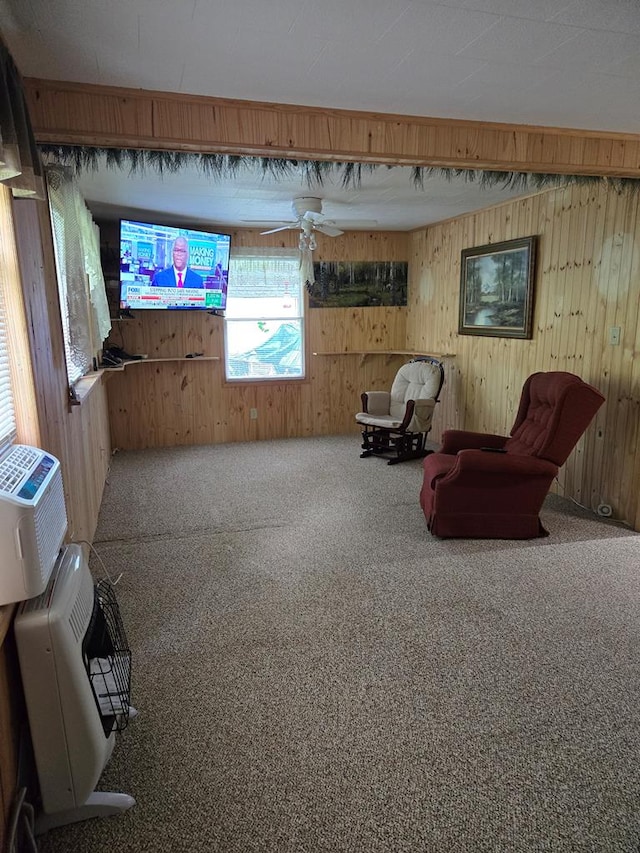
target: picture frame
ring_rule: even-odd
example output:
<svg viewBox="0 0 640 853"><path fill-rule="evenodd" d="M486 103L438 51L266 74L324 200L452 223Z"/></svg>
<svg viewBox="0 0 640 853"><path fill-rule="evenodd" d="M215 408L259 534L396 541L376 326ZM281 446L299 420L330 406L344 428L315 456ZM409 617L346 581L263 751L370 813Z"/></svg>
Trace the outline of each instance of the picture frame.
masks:
<svg viewBox="0 0 640 853"><path fill-rule="evenodd" d="M461 267L459 319L458 334L496 337L532 339L534 290L537 244L537 235L523 238L461 250Z"/></svg>

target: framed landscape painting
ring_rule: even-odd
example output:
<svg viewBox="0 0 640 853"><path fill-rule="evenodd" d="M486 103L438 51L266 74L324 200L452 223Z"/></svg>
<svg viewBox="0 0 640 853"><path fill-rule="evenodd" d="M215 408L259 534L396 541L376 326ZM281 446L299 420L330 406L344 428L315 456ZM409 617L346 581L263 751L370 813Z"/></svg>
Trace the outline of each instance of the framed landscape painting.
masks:
<svg viewBox="0 0 640 853"><path fill-rule="evenodd" d="M532 338L533 304L537 236L532 236L519 239L462 250L459 321L459 334L528 339Z"/></svg>

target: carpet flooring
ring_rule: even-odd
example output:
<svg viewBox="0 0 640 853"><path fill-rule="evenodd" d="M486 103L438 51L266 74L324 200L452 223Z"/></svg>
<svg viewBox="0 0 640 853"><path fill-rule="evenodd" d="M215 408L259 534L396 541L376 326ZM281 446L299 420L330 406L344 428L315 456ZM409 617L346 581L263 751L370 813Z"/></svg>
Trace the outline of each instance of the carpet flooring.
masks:
<svg viewBox="0 0 640 853"><path fill-rule="evenodd" d="M113 457L90 564L95 577L119 578L116 591L133 656L132 704L141 712L120 736L98 788L129 793L138 801L127 813L59 828L39 838L41 853L141 853L510 853L524 851L638 853L640 839L640 536L556 496L547 497L542 519L551 536L531 541L437 540L429 534L417 499L422 477L420 461L389 467L380 458L360 459L357 435L119 453Z"/></svg>

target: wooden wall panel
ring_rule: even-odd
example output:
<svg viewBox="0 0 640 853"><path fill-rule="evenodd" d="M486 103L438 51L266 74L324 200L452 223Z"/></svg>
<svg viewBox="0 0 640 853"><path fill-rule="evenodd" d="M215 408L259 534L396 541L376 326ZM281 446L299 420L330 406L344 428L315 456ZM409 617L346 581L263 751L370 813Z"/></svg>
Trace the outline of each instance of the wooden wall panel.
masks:
<svg viewBox="0 0 640 853"><path fill-rule="evenodd" d="M376 261L406 261L408 256L409 236L406 232L362 231L351 231L337 237L332 237L316 232L317 248L313 253L314 261L353 261L357 260ZM238 248L290 248L297 253L298 249L298 230L291 230L265 235L254 229L228 229L223 227L224 232L231 234L232 251ZM101 223L101 240L103 229L110 234L112 242L116 237L113 224Z"/></svg>
<svg viewBox="0 0 640 853"><path fill-rule="evenodd" d="M410 238L410 301L407 321L408 347L430 346L457 353L451 379L443 392L441 418L434 426L433 437L438 439L445 426L504 433L512 424L524 379L535 370L565 370L576 373L602 391L608 400L560 473L558 491L594 509L601 503L612 504L615 516L640 528L638 420L640 413L639 323L640 277L640 222L637 195L574 187L546 192L413 233ZM457 335L460 276L460 253L465 248L533 234L540 235L535 291L534 330L532 341ZM621 327L621 346L610 346L609 329L615 325Z"/></svg>
<svg viewBox="0 0 640 853"><path fill-rule="evenodd" d="M638 135L385 114L280 104L265 103L44 80L25 79L28 107L38 142L253 154L258 156L332 160L553 173L639 176L640 154Z"/></svg>
<svg viewBox="0 0 640 853"><path fill-rule="evenodd" d="M402 358L352 355L337 358L312 353L359 352L369 350L404 349L406 334L406 307L327 309L314 308L307 311L307 378L303 381L252 383L226 383L224 375L223 319L201 312L136 312L135 319L114 321L110 342L131 353L144 353L150 358L183 358L188 352L199 351L220 361L189 360L129 365L124 371L113 371L107 378L110 422L114 446L122 449L267 439L318 434L357 433L354 416L360 408L360 395L363 390L389 387ZM315 256L318 260L407 260L408 244L407 234L355 232L336 238L321 237ZM239 229L232 232L233 247L296 247L296 235L289 231L261 238L257 231ZM113 224L101 223L101 238L114 244ZM249 419L250 408L258 409L258 419Z"/></svg>
<svg viewBox="0 0 640 853"><path fill-rule="evenodd" d="M66 445L65 426L68 403L68 388L60 314L58 302L55 268L47 206L31 199L14 200L13 208L23 293L30 338L31 359L36 385L36 403L39 416L42 446L60 459L64 458Z"/></svg>
<svg viewBox="0 0 640 853"><path fill-rule="evenodd" d="M393 347L404 349L406 337L406 323L407 309L403 307L382 307L378 308L314 308L309 311L310 346L313 353L353 352L364 351L387 350Z"/></svg>
<svg viewBox="0 0 640 853"><path fill-rule="evenodd" d="M20 271L26 311L40 433L40 446L52 453L61 461L68 518L68 540L91 540L96 526L99 507L110 457L110 444L106 396L100 380L80 406L70 407L65 359L49 215L46 203L28 199L14 200L14 218Z"/></svg>
<svg viewBox="0 0 640 853"><path fill-rule="evenodd" d="M121 449L281 438L291 436L356 432L354 415L360 409L360 392L389 387L403 357L349 355L340 357L316 355L312 352L356 352L367 350L403 349L406 335L406 308L312 309L308 310L308 334L307 379L300 381L252 383L226 381L224 375L223 319L202 313L155 312L145 315L139 312L134 320L115 321L110 341L131 353L147 352L150 357L170 358L184 356L194 340L204 342L203 350L207 356L219 356L219 361L194 359L130 364L124 369L106 373L111 431L113 446ZM250 408L258 409L258 420L249 420Z"/></svg>
<svg viewBox="0 0 640 853"><path fill-rule="evenodd" d="M104 488L109 469L111 454L111 442L108 415L107 393L103 381L99 380L83 397L81 405L72 407L67 416L66 429L68 440L68 452L65 469L69 499L69 525L67 539L74 541L92 542L96 527Z"/></svg>

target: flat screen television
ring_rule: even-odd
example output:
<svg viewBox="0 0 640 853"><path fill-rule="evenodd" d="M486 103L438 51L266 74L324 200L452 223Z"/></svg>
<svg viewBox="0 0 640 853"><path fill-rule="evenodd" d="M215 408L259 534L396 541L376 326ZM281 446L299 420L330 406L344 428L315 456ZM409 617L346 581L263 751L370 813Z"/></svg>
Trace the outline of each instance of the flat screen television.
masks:
<svg viewBox="0 0 640 853"><path fill-rule="evenodd" d="M200 231L188 228L140 222L122 219L120 223L120 309L202 309L215 312L224 310L226 306L230 247L230 235L209 231Z"/></svg>

